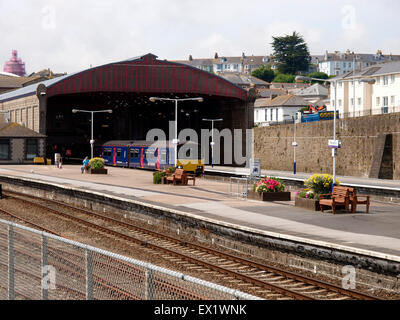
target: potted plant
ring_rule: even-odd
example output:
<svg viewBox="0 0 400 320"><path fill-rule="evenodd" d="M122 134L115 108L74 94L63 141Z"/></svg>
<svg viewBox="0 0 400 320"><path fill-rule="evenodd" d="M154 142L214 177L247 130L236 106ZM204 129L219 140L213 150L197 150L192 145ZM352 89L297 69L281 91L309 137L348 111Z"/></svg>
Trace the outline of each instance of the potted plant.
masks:
<svg viewBox="0 0 400 320"><path fill-rule="evenodd" d="M108 170L104 168L104 159L100 158L94 158L89 161L89 167L90 165L89 172L91 174L107 174L108 172Z"/></svg>
<svg viewBox="0 0 400 320"><path fill-rule="evenodd" d="M308 188L298 191L296 194L295 202L295 206L301 207L307 209L315 211L320 211L319 200L319 195L324 194L328 194L332 192L333 177L328 174L315 174L308 178L303 184ZM336 178L336 185L340 185L340 183Z"/></svg>
<svg viewBox="0 0 400 320"><path fill-rule="evenodd" d="M264 201L291 201L291 192L285 192L285 186L280 179L269 177L265 178L261 179L253 185L253 189L250 191L248 191L248 198L250 199Z"/></svg>
<svg viewBox="0 0 400 320"><path fill-rule="evenodd" d="M167 175L165 171L158 171L153 174L153 184L162 184L164 182L163 179Z"/></svg>

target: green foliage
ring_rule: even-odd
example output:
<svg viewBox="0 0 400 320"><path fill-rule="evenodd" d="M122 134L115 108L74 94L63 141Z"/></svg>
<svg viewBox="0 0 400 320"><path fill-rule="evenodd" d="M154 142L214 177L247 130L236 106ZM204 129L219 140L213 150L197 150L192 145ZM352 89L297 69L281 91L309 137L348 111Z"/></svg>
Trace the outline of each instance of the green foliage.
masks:
<svg viewBox="0 0 400 320"><path fill-rule="evenodd" d="M271 82L274 79L275 75L274 71L272 70L270 65L262 65L257 69L252 72L251 75L257 78L267 82Z"/></svg>
<svg viewBox="0 0 400 320"><path fill-rule="evenodd" d="M326 73L320 72L313 72L306 75L308 77L322 79L329 79L329 77ZM312 80L311 83L324 83L324 81L320 81Z"/></svg>
<svg viewBox="0 0 400 320"><path fill-rule="evenodd" d="M169 167L167 170L168 173L171 174L175 172L175 171L174 167Z"/></svg>
<svg viewBox="0 0 400 320"><path fill-rule="evenodd" d="M288 35L281 37L273 37L272 45L274 52L273 51L274 60L278 67L279 72L285 74L295 74L300 71L305 71L309 69L311 58L307 45L302 36L294 31L292 35Z"/></svg>
<svg viewBox="0 0 400 320"><path fill-rule="evenodd" d="M317 200L319 199L319 195L314 193L312 190L308 189L304 189L302 190L297 192L296 195L297 197L309 199Z"/></svg>
<svg viewBox="0 0 400 320"><path fill-rule="evenodd" d="M286 74L278 73L274 79L273 82L276 83L294 83L295 81L295 75L290 74Z"/></svg>
<svg viewBox="0 0 400 320"><path fill-rule="evenodd" d="M89 161L90 168L91 167L93 169L100 169L104 168L104 159L100 158L94 158Z"/></svg>
<svg viewBox="0 0 400 320"><path fill-rule="evenodd" d="M153 178L153 184L161 184L162 180L162 178L166 176L166 173L164 171L161 171L154 173Z"/></svg>

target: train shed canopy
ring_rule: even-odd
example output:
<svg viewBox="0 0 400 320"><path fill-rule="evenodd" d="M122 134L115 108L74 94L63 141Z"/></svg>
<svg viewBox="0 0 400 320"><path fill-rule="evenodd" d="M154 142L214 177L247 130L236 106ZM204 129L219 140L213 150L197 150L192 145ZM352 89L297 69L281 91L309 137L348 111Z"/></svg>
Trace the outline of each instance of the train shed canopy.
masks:
<svg viewBox="0 0 400 320"><path fill-rule="evenodd" d="M31 85L2 95L0 95L0 102L3 102L14 99L35 94L40 84L45 87L47 98L59 95L65 95L100 92L151 93L166 94L170 93L179 94L192 94L217 96L247 100L247 91L220 77L187 65L157 59L157 56L150 53L145 55L119 62L112 63L96 67Z"/></svg>

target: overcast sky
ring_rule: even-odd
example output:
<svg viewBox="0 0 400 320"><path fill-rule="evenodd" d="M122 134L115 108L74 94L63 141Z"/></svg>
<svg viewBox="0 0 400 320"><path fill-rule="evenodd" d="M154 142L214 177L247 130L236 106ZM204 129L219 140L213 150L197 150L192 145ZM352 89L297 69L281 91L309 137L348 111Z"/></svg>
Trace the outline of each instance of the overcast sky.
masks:
<svg viewBox="0 0 400 320"><path fill-rule="evenodd" d="M303 35L309 46L311 54L322 54L327 50L353 51L363 53L375 53L379 48L385 53L400 54L400 0L367 1L363 0L332 1L318 0L282 0L278 1L256 0L110 0L47 0L0 0L0 67L3 71L4 62L10 58L12 49L17 49L26 66L28 74L48 67L57 72L75 72L89 67L126 59L150 52L162 59L176 60L187 59L190 53L194 58L212 58L215 52L227 56L238 56L242 53L258 55L270 54L272 36L281 36L296 31Z"/></svg>

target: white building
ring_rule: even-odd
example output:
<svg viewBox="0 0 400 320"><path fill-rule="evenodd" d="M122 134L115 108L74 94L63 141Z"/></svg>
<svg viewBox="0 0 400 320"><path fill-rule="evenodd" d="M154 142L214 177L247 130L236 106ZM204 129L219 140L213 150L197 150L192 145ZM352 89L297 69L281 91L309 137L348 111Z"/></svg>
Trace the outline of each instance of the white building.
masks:
<svg viewBox="0 0 400 320"><path fill-rule="evenodd" d="M334 75L342 75L346 73L365 68L375 64L396 61L400 60L400 55L383 55L379 49L376 54L358 54L347 50L346 52L342 52L336 51L334 53L330 53L326 52L322 60L319 61L319 71L328 74L329 76Z"/></svg>
<svg viewBox="0 0 400 320"><path fill-rule="evenodd" d="M349 73L343 76L332 79L337 81L337 107L342 117L351 116L360 116L374 114L381 114L395 112L400 112L400 61L387 63L372 66L363 69L355 73ZM331 103L332 109L335 104L334 98L335 96L335 87L333 84L332 88ZM371 84L361 81L363 79L374 79L375 83Z"/></svg>
<svg viewBox="0 0 400 320"><path fill-rule="evenodd" d="M256 125L261 126L268 126L273 123L277 123L285 121L290 121L301 109L310 105L310 103L300 97L290 94L289 95L279 96L271 100L266 98L256 99L254 106L254 121Z"/></svg>

